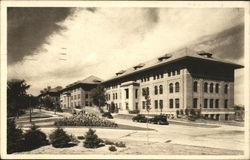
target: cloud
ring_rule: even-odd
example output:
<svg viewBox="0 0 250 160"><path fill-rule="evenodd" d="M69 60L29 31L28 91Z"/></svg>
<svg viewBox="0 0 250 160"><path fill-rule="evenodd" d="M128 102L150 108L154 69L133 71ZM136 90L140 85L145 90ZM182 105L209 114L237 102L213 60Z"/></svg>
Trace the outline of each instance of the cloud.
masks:
<svg viewBox="0 0 250 160"><path fill-rule="evenodd" d="M28 7L30 8L22 7L9 7L7 10L8 40L7 42L8 48L8 64L12 64L22 60L25 55L29 55L39 50L40 45L44 43L50 43L46 39L49 35L56 32L57 33L67 28L62 27L56 23L62 21L74 12L71 8L46 8Z"/></svg>
<svg viewBox="0 0 250 160"><path fill-rule="evenodd" d="M158 56L174 50L191 44L204 35L214 35L243 23L242 16L242 12L235 9L192 9L158 8L78 8L74 10L73 14L55 24L63 28L60 32L46 33L46 38L38 44L39 50L35 50L30 54L24 56L24 60L8 65L8 78L24 78L32 85L30 91L31 93L35 94L39 93L39 89L46 87L47 85L54 86L60 85L64 86L75 81L84 79L90 75L94 75L103 79L107 79L113 76L117 71L128 68L136 64L149 60ZM28 60L30 59L36 59L36 61ZM223 48L228 46L223 44ZM238 34L232 34L233 37ZM224 37L230 37L229 35Z"/></svg>

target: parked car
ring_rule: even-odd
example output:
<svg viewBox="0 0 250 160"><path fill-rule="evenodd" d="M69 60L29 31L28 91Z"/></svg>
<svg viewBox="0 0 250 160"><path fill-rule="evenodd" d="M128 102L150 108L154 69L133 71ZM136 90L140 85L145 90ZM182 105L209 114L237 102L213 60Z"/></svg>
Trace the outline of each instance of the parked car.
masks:
<svg viewBox="0 0 250 160"><path fill-rule="evenodd" d="M144 115L139 114L135 116L131 119L134 121L139 122L146 123L148 119L144 116L146 115Z"/></svg>
<svg viewBox="0 0 250 160"><path fill-rule="evenodd" d="M157 115L155 116L149 120L150 123L162 125L169 125L169 124L167 120L167 116L163 115Z"/></svg>
<svg viewBox="0 0 250 160"><path fill-rule="evenodd" d="M107 117L109 119L113 119L113 115L112 117L111 113L107 112L104 112L102 115L102 117Z"/></svg>

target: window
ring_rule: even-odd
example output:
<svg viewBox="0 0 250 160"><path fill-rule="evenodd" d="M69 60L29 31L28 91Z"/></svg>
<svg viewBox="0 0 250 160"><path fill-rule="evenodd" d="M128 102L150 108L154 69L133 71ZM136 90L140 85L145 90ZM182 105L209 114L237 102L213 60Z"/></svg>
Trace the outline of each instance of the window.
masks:
<svg viewBox="0 0 250 160"><path fill-rule="evenodd" d="M159 105L160 109L163 109L163 100L159 100Z"/></svg>
<svg viewBox="0 0 250 160"><path fill-rule="evenodd" d="M73 100L73 96L71 96L71 100Z"/></svg>
<svg viewBox="0 0 250 160"><path fill-rule="evenodd" d="M118 99L118 93L116 93L116 99Z"/></svg>
<svg viewBox="0 0 250 160"><path fill-rule="evenodd" d="M228 87L227 83L224 87L224 93L227 94L228 92Z"/></svg>
<svg viewBox="0 0 250 160"><path fill-rule="evenodd" d="M179 82L176 82L175 85L175 92L179 92L180 87L179 86Z"/></svg>
<svg viewBox="0 0 250 160"><path fill-rule="evenodd" d="M130 98L129 97L129 89L125 89L126 95L126 99Z"/></svg>
<svg viewBox="0 0 250 160"><path fill-rule="evenodd" d="M80 94L78 94L78 99L80 99Z"/></svg>
<svg viewBox="0 0 250 160"><path fill-rule="evenodd" d="M213 93L213 83L211 83L210 86L210 93Z"/></svg>
<svg viewBox="0 0 250 160"><path fill-rule="evenodd" d="M229 115L227 114L225 114L225 120L229 120Z"/></svg>
<svg viewBox="0 0 250 160"><path fill-rule="evenodd" d="M180 75L180 69L177 70L177 75Z"/></svg>
<svg viewBox="0 0 250 160"><path fill-rule="evenodd" d="M173 93L173 84L171 82L169 85L169 93Z"/></svg>
<svg viewBox="0 0 250 160"><path fill-rule="evenodd" d="M113 99L115 99L115 94L113 92Z"/></svg>
<svg viewBox="0 0 250 160"><path fill-rule="evenodd" d="M159 94L163 94L163 86L161 84L159 87Z"/></svg>
<svg viewBox="0 0 250 160"><path fill-rule="evenodd" d="M179 98L175 99L175 108L179 108L180 106Z"/></svg>
<svg viewBox="0 0 250 160"><path fill-rule="evenodd" d="M135 92L135 97L137 100L138 96L138 89L136 89Z"/></svg>
<svg viewBox="0 0 250 160"><path fill-rule="evenodd" d="M76 94L75 96L74 94L74 100L78 99L77 98Z"/></svg>
<svg viewBox="0 0 250 160"><path fill-rule="evenodd" d="M153 80L157 79L156 78L155 74L153 77Z"/></svg>
<svg viewBox="0 0 250 160"><path fill-rule="evenodd" d="M85 106L88 106L89 105L87 100L86 102L85 100Z"/></svg>
<svg viewBox="0 0 250 160"><path fill-rule="evenodd" d="M215 92L218 93L219 93L219 84L217 83L215 87Z"/></svg>
<svg viewBox="0 0 250 160"><path fill-rule="evenodd" d="M193 100L193 108L197 108L198 104L198 100L199 99L195 98Z"/></svg>
<svg viewBox="0 0 250 160"><path fill-rule="evenodd" d="M73 102L71 102L71 107L73 107Z"/></svg>
<svg viewBox="0 0 250 160"><path fill-rule="evenodd" d="M193 84L193 91L196 92L198 91L198 82L196 80Z"/></svg>
<svg viewBox="0 0 250 160"><path fill-rule="evenodd" d="M228 99L224 100L224 108L228 108L228 100L226 100Z"/></svg>
<svg viewBox="0 0 250 160"><path fill-rule="evenodd" d="M138 110L138 102L136 102L135 105L135 110Z"/></svg>
<svg viewBox="0 0 250 160"><path fill-rule="evenodd" d="M169 78L171 76L171 72L169 70L168 75Z"/></svg>
<svg viewBox="0 0 250 160"><path fill-rule="evenodd" d="M164 76L164 74L162 73L160 75L162 79Z"/></svg>
<svg viewBox="0 0 250 160"><path fill-rule="evenodd" d="M173 99L169 99L169 107L172 108L173 108Z"/></svg>
<svg viewBox="0 0 250 160"><path fill-rule="evenodd" d="M88 98L88 94L86 92L85 96L86 100Z"/></svg>
<svg viewBox="0 0 250 160"><path fill-rule="evenodd" d="M158 100L155 100L155 109L158 109Z"/></svg>
<svg viewBox="0 0 250 160"><path fill-rule="evenodd" d="M207 108L208 106L208 99L204 99L204 108Z"/></svg>
<svg viewBox="0 0 250 160"><path fill-rule="evenodd" d="M159 73L157 76L157 79L161 78L160 77Z"/></svg>
<svg viewBox="0 0 250 160"><path fill-rule="evenodd" d="M150 87L147 87L146 90L149 96L150 93L149 88Z"/></svg>
<svg viewBox="0 0 250 160"><path fill-rule="evenodd" d="M125 104L126 108L127 111L129 108L127 101Z"/></svg>
<svg viewBox="0 0 250 160"><path fill-rule="evenodd" d="M172 71L172 75L175 76L175 71Z"/></svg>
<svg viewBox="0 0 250 160"><path fill-rule="evenodd" d="M204 83L204 92L206 92L207 94L208 90L208 83Z"/></svg>
<svg viewBox="0 0 250 160"><path fill-rule="evenodd" d="M142 108L145 109L146 107L145 108L146 102L144 101L142 101Z"/></svg>
<svg viewBox="0 0 250 160"><path fill-rule="evenodd" d="M213 99L210 99L210 108L213 108Z"/></svg>
<svg viewBox="0 0 250 160"><path fill-rule="evenodd" d="M90 101L89 106L92 106L92 102L91 103ZM80 105L80 102L79 103Z"/></svg>
<svg viewBox="0 0 250 160"><path fill-rule="evenodd" d="M220 100L216 99L215 104L215 108L219 108L219 101Z"/></svg>
<svg viewBox="0 0 250 160"><path fill-rule="evenodd" d="M155 95L159 94L158 93L158 86L156 86L154 87L155 91Z"/></svg>

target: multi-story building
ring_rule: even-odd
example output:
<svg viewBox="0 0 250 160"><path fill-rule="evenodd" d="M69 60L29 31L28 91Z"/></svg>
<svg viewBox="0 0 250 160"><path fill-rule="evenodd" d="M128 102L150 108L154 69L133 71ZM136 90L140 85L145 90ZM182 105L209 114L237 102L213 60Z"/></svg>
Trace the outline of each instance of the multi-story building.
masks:
<svg viewBox="0 0 250 160"><path fill-rule="evenodd" d="M62 89L62 87L60 86L58 86L54 88L49 87L44 90L41 91L41 93L38 97L41 102L45 97L49 97L53 99L51 100L53 100L55 104L60 105L60 92Z"/></svg>
<svg viewBox="0 0 250 160"><path fill-rule="evenodd" d="M98 85L96 84L100 84L102 80L100 78L93 76L91 76L83 80L79 81L73 83L68 85L60 91L60 96L61 108L64 109L81 108L85 106L92 106L92 100L90 95L90 91Z"/></svg>
<svg viewBox="0 0 250 160"><path fill-rule="evenodd" d="M145 98L142 94L143 88L148 90L151 103L150 108L151 106L150 114L160 114L160 113L176 115L177 110L182 111L193 108L200 111L203 116L206 117L219 120L228 120L233 118L234 113L233 109L234 103L234 69L243 68L243 66L223 60L218 59L213 57L213 55L204 51L198 52L185 48L172 53L169 53L147 62L136 65L126 70L121 70L112 78L101 83L106 87L107 101L107 108L112 104L118 109L119 113L128 113L128 111L138 110L142 113L147 113Z"/></svg>

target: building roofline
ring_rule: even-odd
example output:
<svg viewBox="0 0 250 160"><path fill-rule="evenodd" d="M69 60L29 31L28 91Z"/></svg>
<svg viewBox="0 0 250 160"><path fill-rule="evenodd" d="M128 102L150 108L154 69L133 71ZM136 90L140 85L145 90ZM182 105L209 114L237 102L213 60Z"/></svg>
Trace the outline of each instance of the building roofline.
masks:
<svg viewBox="0 0 250 160"><path fill-rule="evenodd" d="M131 75L138 74L138 73L153 69L164 65L174 63L174 62L189 58L197 59L202 60L218 63L220 63L230 65L235 69L244 68L244 67L245 66L234 63L226 61L213 58L209 57L211 58L203 58L190 55L186 55L182 56L178 58L174 59L170 61L165 61L167 62L157 64L152 66L146 67L148 68L141 69L136 71L136 70L133 72L122 75L118 77L114 77L109 79L102 82L100 83L103 84L104 84L111 81L121 79L119 78L123 78Z"/></svg>

